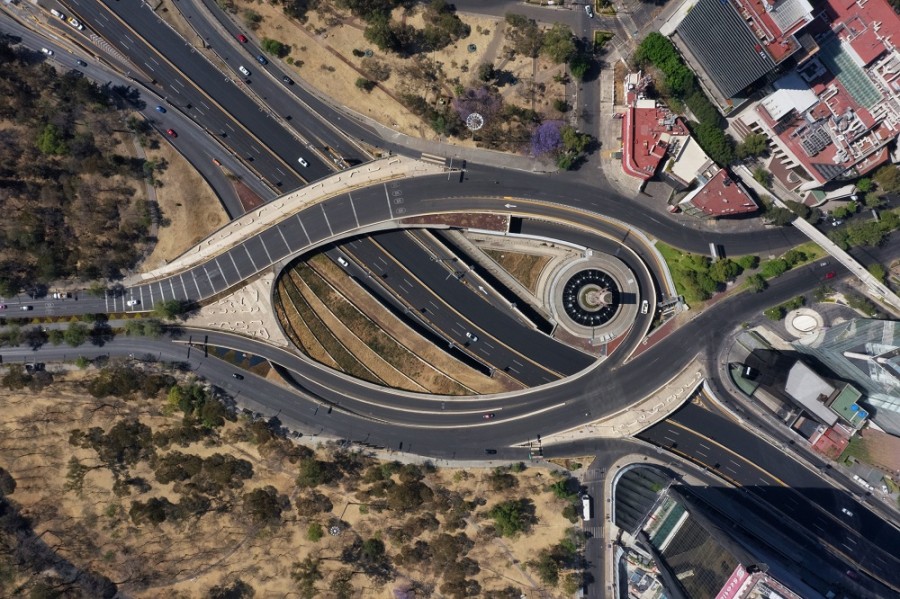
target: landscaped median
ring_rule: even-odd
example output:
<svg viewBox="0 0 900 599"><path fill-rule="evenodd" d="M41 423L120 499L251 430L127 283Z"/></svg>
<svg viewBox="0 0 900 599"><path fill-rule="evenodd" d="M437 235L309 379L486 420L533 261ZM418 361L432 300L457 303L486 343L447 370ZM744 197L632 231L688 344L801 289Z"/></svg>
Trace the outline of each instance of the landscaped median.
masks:
<svg viewBox="0 0 900 599"><path fill-rule="evenodd" d="M502 376L488 377L461 363L420 335L391 313L325 255L319 254L306 261L299 262L284 272L277 283L275 293L275 308L284 329L291 341L312 359L356 378L376 384L409 391L445 395L470 395L501 392L516 389Z"/></svg>
<svg viewBox="0 0 900 599"><path fill-rule="evenodd" d="M820 259L826 255L824 250L814 243L810 242L789 250L781 256L761 263L757 256L740 256L735 259L723 258L714 262L706 256L684 252L658 241L655 245L663 256L672 275L678 292L689 305L696 305L712 298L716 294L724 292L730 283L739 283L743 276L743 286L733 284L729 292L739 292L745 289L757 292L763 291L767 285L767 281L781 275L791 269Z"/></svg>

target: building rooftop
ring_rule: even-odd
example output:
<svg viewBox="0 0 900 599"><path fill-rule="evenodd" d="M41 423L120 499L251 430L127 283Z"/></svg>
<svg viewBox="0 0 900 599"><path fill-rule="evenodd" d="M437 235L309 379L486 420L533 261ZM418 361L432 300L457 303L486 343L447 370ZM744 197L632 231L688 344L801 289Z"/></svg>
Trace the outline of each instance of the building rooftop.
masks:
<svg viewBox="0 0 900 599"><path fill-rule="evenodd" d="M669 153L672 157L666 167L666 173L681 182L685 187L690 185L703 173L713 168L718 168L712 160L691 136L673 136L670 141Z"/></svg>
<svg viewBox="0 0 900 599"><path fill-rule="evenodd" d="M730 1L724 0L699 0L677 27L676 33L684 42L696 60L724 98L731 98L771 70L777 63L763 48L763 43L754 33Z"/></svg>
<svg viewBox="0 0 900 599"><path fill-rule="evenodd" d="M665 156L669 143L673 136L688 136L688 131L683 122L666 108L658 107L654 101L639 99L624 114L622 120L623 136L623 169L630 175L646 181L653 177L660 163Z"/></svg>
<svg viewBox="0 0 900 599"><path fill-rule="evenodd" d="M798 361L789 370L785 387L785 392L808 412L827 425L832 426L837 422L838 416L825 405L826 400L835 392L835 388L802 362Z"/></svg>
<svg viewBox="0 0 900 599"><path fill-rule="evenodd" d="M759 208L743 187L733 179L726 169L721 169L702 185L690 193L678 205L687 213L695 212L707 217L730 216L755 212Z"/></svg>

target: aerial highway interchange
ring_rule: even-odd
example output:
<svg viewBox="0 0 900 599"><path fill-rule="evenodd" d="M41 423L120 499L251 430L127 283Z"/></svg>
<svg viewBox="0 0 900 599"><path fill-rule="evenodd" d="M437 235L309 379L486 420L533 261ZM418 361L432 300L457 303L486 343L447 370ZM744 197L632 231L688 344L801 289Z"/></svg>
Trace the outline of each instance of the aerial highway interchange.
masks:
<svg viewBox="0 0 900 599"><path fill-rule="evenodd" d="M528 389L493 396L449 397L399 391L355 380L293 351L253 338L185 325L166 340L115 339L100 347L78 350L79 356L142 356L187 364L200 376L222 387L243 407L279 420L305 435L342 439L368 447L450 461L494 459L527 460L538 446L544 457L590 453L663 455L674 463L683 459L769 503L815 533L815 538L877 581L872 588L900 590L900 557L885 547L900 547L895 511L844 491L840 473L818 471L782 445L784 432L768 430L764 440L722 409L705 410L692 403L634 436L640 441L573 437L550 442L553 435L622 412L672 381L697 357L706 364L710 388L727 397L726 385L717 379L714 352L725 333L754 318L762 309L821 286L824 266L808 264L774 279L760 295L738 294L704 310L672 332L645 342L659 306L678 299L665 265L651 239L704 256L714 244L730 255L778 255L806 239L792 226L743 233L699 232L647 210L615 189L598 170L578 177L507 169L500 160L461 159L452 146L442 145L444 161L434 172L385 181L365 169L399 156L416 161L423 152L390 138L284 73L274 61L260 64L254 44L237 41L244 32L207 0L181 3L183 12L219 63L185 45L185 40L143 2L68 0L58 5L86 26L82 32L54 24L44 30L24 27L20 12L3 12L2 27L30 46L53 48L59 66L81 69L88 77L138 90L143 114L178 149L216 190L232 220L234 238L208 257L184 260L185 266L128 278L115 292L99 298L73 289L78 301L22 296L2 299L11 311L28 305L34 317L152 311L158 303L175 300L197 306L223 297L264 274L277 275L299 257L322 250L361 282L370 277L427 316L426 306L443 302L443 313L433 309L429 325L451 345L471 353L487 371L506 370ZM464 285L426 239L402 234L415 218L466 214L500 214L523 237L561 242L618 257L635 276L635 316L614 352L600 361L525 324L498 298L486 306L475 285ZM245 179L265 201L279 201L300 189L359 172L361 182L333 191L252 233L239 233L256 216L241 205L219 167L222 163ZM292 390L251 376L235 379L232 367L205 352L214 345L265 358L283 370ZM45 346L35 350L3 348L4 362L71 359L75 351ZM897 257L894 239L861 259ZM591 596L603 596L603 574L596 574ZM645 298L650 308L642 314L636 309ZM601 523L605 508L601 499L596 507ZM459 328L455 310L469 323ZM842 517L842 510L853 511L852 522ZM97 47L100 37L114 52ZM87 65L74 62L91 52Z"/></svg>

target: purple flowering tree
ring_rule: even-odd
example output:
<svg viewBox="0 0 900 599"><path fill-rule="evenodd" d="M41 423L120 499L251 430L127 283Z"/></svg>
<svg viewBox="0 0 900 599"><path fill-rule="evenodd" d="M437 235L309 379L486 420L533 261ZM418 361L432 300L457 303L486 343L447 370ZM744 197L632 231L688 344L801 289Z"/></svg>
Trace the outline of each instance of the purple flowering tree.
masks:
<svg viewBox="0 0 900 599"><path fill-rule="evenodd" d="M536 128L532 134L531 141L531 153L535 156L539 156L555 152L563 146L563 142L561 132L561 128L563 124L561 121L546 121Z"/></svg>
<svg viewBox="0 0 900 599"><path fill-rule="evenodd" d="M466 90L463 96L453 99L453 106L462 121L466 120L470 114L476 112L482 115L486 121L497 114L502 106L502 102L501 98L486 88L479 88Z"/></svg>

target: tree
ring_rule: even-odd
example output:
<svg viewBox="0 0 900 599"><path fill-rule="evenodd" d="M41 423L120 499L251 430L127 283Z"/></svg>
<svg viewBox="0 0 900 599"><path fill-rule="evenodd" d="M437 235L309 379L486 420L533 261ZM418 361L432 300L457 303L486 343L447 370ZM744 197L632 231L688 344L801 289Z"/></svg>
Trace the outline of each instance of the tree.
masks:
<svg viewBox="0 0 900 599"><path fill-rule="evenodd" d="M310 523L307 529L307 539L312 542L317 542L324 536L324 532L322 527L318 522Z"/></svg>
<svg viewBox="0 0 900 599"><path fill-rule="evenodd" d="M536 58L540 52L543 45L543 39L544 35L535 21L522 15L517 14L507 13L505 19L507 26L507 38L510 42L513 50L524 55L532 58Z"/></svg>
<svg viewBox="0 0 900 599"><path fill-rule="evenodd" d="M239 579L228 586L221 586L217 585L210 588L207 595L207 599L252 599L255 595L255 589L251 586Z"/></svg>
<svg viewBox="0 0 900 599"><path fill-rule="evenodd" d="M327 464L311 457L300 460L298 467L298 475L296 481L297 485L303 488L312 488L324 484L332 479L330 469Z"/></svg>
<svg viewBox="0 0 900 599"><path fill-rule="evenodd" d="M739 159L751 158L763 155L767 153L768 149L767 143L768 139L766 135L762 134L751 133L745 137L743 141L739 143L736 149L736 154Z"/></svg>
<svg viewBox="0 0 900 599"><path fill-rule="evenodd" d="M244 513L248 515L253 523L259 525L272 525L280 523L282 511L287 503L287 498L279 494L273 486L267 486L245 493L242 498Z"/></svg>
<svg viewBox="0 0 900 599"><path fill-rule="evenodd" d="M893 165L887 165L880 168L873 176L874 181L878 184L879 188L885 193L892 193L900 191L900 168Z"/></svg>
<svg viewBox="0 0 900 599"><path fill-rule="evenodd" d="M477 68L475 72L476 78L483 83L487 83L497 78L497 73L492 63L488 62L489 63L481 63Z"/></svg>
<svg viewBox="0 0 900 599"><path fill-rule="evenodd" d="M89 329L84 324L77 322L71 322L69 325L64 334L64 338L67 344L73 347L81 346L87 339L89 334Z"/></svg>
<svg viewBox="0 0 900 599"><path fill-rule="evenodd" d="M546 584L552 586L557 586L559 579L559 565L547 549L543 549L538 554L536 559L528 562L528 566L537 572L540 579Z"/></svg>
<svg viewBox="0 0 900 599"><path fill-rule="evenodd" d="M579 133L574 127L567 125L561 128L560 132L563 146L566 151L571 152L577 155L585 152L589 146L592 140L591 136L588 134Z"/></svg>
<svg viewBox="0 0 900 599"><path fill-rule="evenodd" d="M39 136L36 144L38 149L43 153L49 155L63 155L68 153L68 149L63 132L55 124L49 123L44 126Z"/></svg>
<svg viewBox="0 0 900 599"><path fill-rule="evenodd" d="M175 319L187 313L191 309L190 302L174 299L157 302L154 306L153 312L157 317L168 319Z"/></svg>
<svg viewBox="0 0 900 599"><path fill-rule="evenodd" d="M537 520L534 513L534 505L531 499L523 498L516 500L510 500L497 504L487 513L494 521L497 531L503 536L514 536L522 532L527 532Z"/></svg>
<svg viewBox="0 0 900 599"><path fill-rule="evenodd" d="M875 209L884 206L886 202L882 196L876 192L867 192L864 197L864 203L867 208Z"/></svg>
<svg viewBox="0 0 900 599"><path fill-rule="evenodd" d="M354 589L351 582L352 574L351 570L343 569L334 574L329 588L335 595L336 599L351 599L354 593Z"/></svg>
<svg viewBox="0 0 900 599"><path fill-rule="evenodd" d="M766 219L772 224L779 226L784 226L791 223L797 216L794 212L786 208L779 207L775 207L766 212Z"/></svg>
<svg viewBox="0 0 900 599"><path fill-rule="evenodd" d="M568 62L573 57L577 51L574 37L571 30L567 25L560 23L555 23L551 28L544 33L541 48L541 53L548 57L553 63L562 64Z"/></svg>
<svg viewBox="0 0 900 599"><path fill-rule="evenodd" d="M376 87L376 82L361 77L356 80L355 84L357 88L362 90L368 93Z"/></svg>
<svg viewBox="0 0 900 599"><path fill-rule="evenodd" d="M561 133L561 124L557 121L546 121L536 128L531 138L531 151L534 156L539 156L558 151L563 145L563 141Z"/></svg>
<svg viewBox="0 0 900 599"><path fill-rule="evenodd" d="M872 190L873 182L870 178L864 177L857 180L856 185L857 190L864 193L870 192Z"/></svg>
<svg viewBox="0 0 900 599"><path fill-rule="evenodd" d="M393 30L389 16L382 14L369 21L364 33L364 38L383 51L396 51L400 49L401 45L400 41Z"/></svg>
<svg viewBox="0 0 900 599"><path fill-rule="evenodd" d="M887 276L887 271L881 264L877 263L872 263L867 268L868 272L879 281L882 283L885 283Z"/></svg>
<svg viewBox="0 0 900 599"><path fill-rule="evenodd" d="M762 275L757 273L749 276L746 280L746 285L748 289L756 293L759 293L763 291L767 288L768 284L766 280Z"/></svg>
<svg viewBox="0 0 900 599"><path fill-rule="evenodd" d="M761 274L767 279L776 277L788 271L790 267L788 263L784 259L778 258L767 261L763 264L761 270Z"/></svg>
<svg viewBox="0 0 900 599"><path fill-rule="evenodd" d="M772 175L764 168L758 165L753 172L753 178L759 183L768 189L771 185L772 181Z"/></svg>
<svg viewBox="0 0 900 599"><path fill-rule="evenodd" d="M264 51L269 54L281 58L283 58L290 53L290 46L276 40L264 37L261 42L261 46Z"/></svg>
<svg viewBox="0 0 900 599"><path fill-rule="evenodd" d="M311 598L316 596L315 584L323 578L320 568L320 559L311 555L298 562L294 563L290 574L291 578L297 585L298 590L303 598Z"/></svg>
<svg viewBox="0 0 900 599"><path fill-rule="evenodd" d="M589 55L581 53L576 53L569 59L569 70L574 78L579 81L583 81L585 77L590 70L592 65L592 61Z"/></svg>

